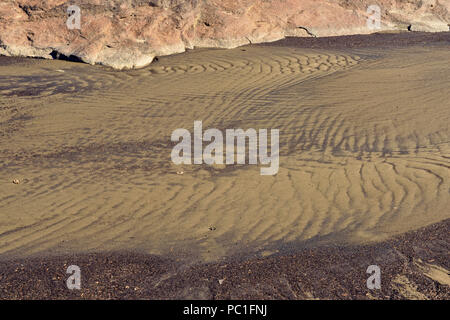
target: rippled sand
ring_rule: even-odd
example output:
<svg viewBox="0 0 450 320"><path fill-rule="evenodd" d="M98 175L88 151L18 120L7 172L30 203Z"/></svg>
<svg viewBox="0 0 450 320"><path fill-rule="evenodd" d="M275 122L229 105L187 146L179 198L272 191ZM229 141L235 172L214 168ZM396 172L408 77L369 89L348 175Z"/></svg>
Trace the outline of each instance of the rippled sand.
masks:
<svg viewBox="0 0 450 320"><path fill-rule="evenodd" d="M395 49L389 50L360 49L346 52L277 47L247 47L233 50L202 50L165 58L143 70L120 72L70 62L29 60L0 65L0 255L5 256L23 256L43 252L56 253L136 249L148 253L189 257L193 259L210 260L232 255L256 253L266 255L285 247L294 248L306 245L372 242L450 218L450 71L448 47ZM175 166L170 160L172 131L178 128L193 130L194 120L202 120L204 129L263 128L280 130L280 168L277 176L260 176L258 166ZM13 184L12 179L19 179L21 184Z"/></svg>

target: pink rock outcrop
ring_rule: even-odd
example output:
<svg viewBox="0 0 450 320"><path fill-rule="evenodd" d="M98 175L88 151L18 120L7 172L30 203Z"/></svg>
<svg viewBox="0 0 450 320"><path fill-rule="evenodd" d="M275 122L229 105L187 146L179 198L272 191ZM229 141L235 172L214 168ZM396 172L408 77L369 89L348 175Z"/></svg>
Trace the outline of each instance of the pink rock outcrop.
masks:
<svg viewBox="0 0 450 320"><path fill-rule="evenodd" d="M384 30L449 31L450 15L450 0L262 0L40 0L0 0L0 54L7 55L52 58L63 56L76 58L90 64L101 64L118 69L142 67L149 64L157 56L183 52L187 49L197 47L212 47L231 48L250 43L258 43L278 40L288 36L328 36L371 33ZM66 24L68 17L67 9L71 4L80 7L80 29L69 29ZM381 10L380 29L374 30L366 24L371 13L366 9L375 3Z"/></svg>

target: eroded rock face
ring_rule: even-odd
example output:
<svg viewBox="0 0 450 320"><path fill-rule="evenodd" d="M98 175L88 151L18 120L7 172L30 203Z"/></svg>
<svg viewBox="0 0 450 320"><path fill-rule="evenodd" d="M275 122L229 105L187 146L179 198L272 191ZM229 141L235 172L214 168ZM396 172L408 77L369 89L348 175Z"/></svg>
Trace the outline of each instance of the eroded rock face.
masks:
<svg viewBox="0 0 450 320"><path fill-rule="evenodd" d="M278 40L286 36L329 36L372 33L376 31L367 26L368 15L367 8L375 2L381 7L381 30L448 31L450 19L450 0L243 0L35 0L0 0L0 54L49 58L65 56L93 64L102 64L118 69L142 67L149 64L157 56L183 52L188 48L201 47L214 47L231 48L250 43L258 43ZM77 5L81 10L81 28L71 30L67 26L68 15L67 10L70 5Z"/></svg>

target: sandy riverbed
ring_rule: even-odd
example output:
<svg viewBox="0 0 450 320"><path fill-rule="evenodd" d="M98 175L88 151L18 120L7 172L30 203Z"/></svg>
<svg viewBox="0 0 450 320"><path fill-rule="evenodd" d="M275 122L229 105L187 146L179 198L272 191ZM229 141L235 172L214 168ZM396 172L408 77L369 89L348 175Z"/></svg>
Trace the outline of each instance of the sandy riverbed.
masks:
<svg viewBox="0 0 450 320"><path fill-rule="evenodd" d="M302 48L293 45L251 46L230 50L200 50L164 58L142 70L117 72L103 68L61 61L2 59L0 82L0 253L3 258L17 258L44 253L59 254L131 250L151 254L175 256L194 261L213 261L236 255L268 255L286 247L294 248L332 244L362 244L384 240L395 235L439 222L450 217L450 104L450 53L448 43L424 45L419 42L409 46L338 48ZM194 120L202 120L204 128L280 129L280 168L277 176L260 176L258 166L175 166L170 160L172 131L178 128L193 130Z"/></svg>

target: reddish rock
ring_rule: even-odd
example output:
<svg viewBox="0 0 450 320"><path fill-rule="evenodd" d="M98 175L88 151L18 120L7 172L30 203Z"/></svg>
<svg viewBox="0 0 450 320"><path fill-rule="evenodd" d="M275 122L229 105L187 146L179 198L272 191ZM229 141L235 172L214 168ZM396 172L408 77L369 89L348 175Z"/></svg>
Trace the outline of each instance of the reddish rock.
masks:
<svg viewBox="0 0 450 320"><path fill-rule="evenodd" d="M0 54L8 55L53 58L58 56L75 57L87 63L107 65L117 69L142 67L150 63L155 56L179 53L193 47L214 47L233 48L241 45L279 40L287 36L329 36L372 33L380 30L371 30L367 25L367 8L375 2L381 7L381 30L448 31L450 19L450 0L295 0L70 0L0 0ZM65 25L68 18L67 9L72 4L81 8L81 30L71 30Z"/></svg>

